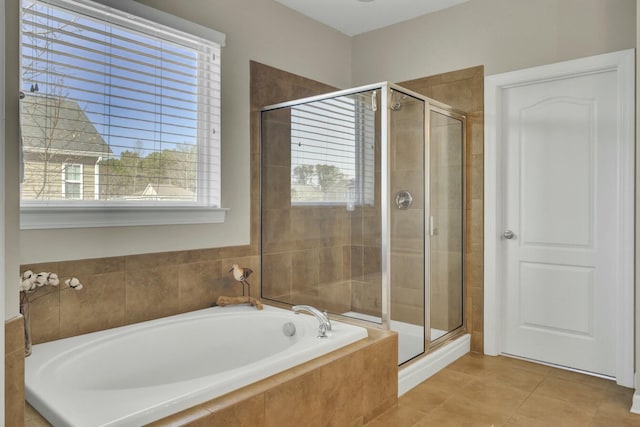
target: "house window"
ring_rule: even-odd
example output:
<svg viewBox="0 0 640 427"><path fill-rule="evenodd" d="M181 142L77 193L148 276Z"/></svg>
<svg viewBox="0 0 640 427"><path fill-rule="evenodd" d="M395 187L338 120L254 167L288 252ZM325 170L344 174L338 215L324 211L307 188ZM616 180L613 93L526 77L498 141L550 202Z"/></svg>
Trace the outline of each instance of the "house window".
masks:
<svg viewBox="0 0 640 427"><path fill-rule="evenodd" d="M82 164L64 164L62 168L63 174L63 178L62 197L65 199L74 199L78 200L83 198L82 181L83 174L82 170L83 170Z"/></svg>
<svg viewBox="0 0 640 427"><path fill-rule="evenodd" d="M374 201L375 114L371 107L371 92L357 94L315 101L291 107L291 199L293 204L302 205L306 204L319 205L344 204L350 208L356 205L372 205Z"/></svg>
<svg viewBox="0 0 640 427"><path fill-rule="evenodd" d="M118 3L133 10L118 10L87 0L22 0L21 65L22 88L21 115L23 171L21 198L23 228L45 228L211 222L222 222L225 211L220 208L220 51L225 36L133 2ZM82 223L58 222L56 212L64 212L67 219L70 209L83 214L76 216ZM83 182L93 188L91 197L82 197ZM58 185L61 174L64 182L62 195ZM183 32L182 28L195 29L197 34ZM138 15L148 15L153 21L143 18Z"/></svg>

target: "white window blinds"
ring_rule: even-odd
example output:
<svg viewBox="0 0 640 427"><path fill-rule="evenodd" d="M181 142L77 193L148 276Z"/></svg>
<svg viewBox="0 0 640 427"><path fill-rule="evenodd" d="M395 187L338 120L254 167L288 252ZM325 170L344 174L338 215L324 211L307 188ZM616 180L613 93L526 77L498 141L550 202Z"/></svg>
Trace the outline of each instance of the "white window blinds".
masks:
<svg viewBox="0 0 640 427"><path fill-rule="evenodd" d="M345 204L349 206L366 204L370 205L374 203L375 114L371 107L371 92L358 94L311 102L294 106L291 110L291 181L292 203L303 204Z"/></svg>
<svg viewBox="0 0 640 427"><path fill-rule="evenodd" d="M24 177L22 187L22 205L69 203L60 187L64 164L81 164L83 189L92 193L84 202L107 206L220 206L220 44L86 1L54 0L44 1L22 0L22 90L25 94L21 108Z"/></svg>

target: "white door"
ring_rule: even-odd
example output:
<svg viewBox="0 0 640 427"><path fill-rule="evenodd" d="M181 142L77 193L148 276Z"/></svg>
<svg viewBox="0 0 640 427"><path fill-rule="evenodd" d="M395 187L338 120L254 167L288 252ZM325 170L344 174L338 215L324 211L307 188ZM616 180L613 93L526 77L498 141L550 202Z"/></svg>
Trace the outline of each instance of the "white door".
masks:
<svg viewBox="0 0 640 427"><path fill-rule="evenodd" d="M628 188L633 179L633 150L625 138L620 73L616 66L591 70L578 70L553 77L538 78L501 88L498 131L501 136L502 207L498 246L502 283L501 352L526 358L613 377L619 377L619 323L626 321L619 316L625 287L632 287L633 265L623 262L633 253L628 241L633 239L633 229L624 228L633 214L632 194ZM633 324L632 312L626 323Z"/></svg>

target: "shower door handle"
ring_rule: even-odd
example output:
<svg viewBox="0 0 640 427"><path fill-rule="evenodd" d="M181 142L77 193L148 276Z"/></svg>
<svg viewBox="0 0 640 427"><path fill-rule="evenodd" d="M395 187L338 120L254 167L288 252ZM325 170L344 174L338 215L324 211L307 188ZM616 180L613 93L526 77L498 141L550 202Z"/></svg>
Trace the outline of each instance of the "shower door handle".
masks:
<svg viewBox="0 0 640 427"><path fill-rule="evenodd" d="M514 232L512 230L508 229L503 232L503 237L506 239L513 239L515 236Z"/></svg>

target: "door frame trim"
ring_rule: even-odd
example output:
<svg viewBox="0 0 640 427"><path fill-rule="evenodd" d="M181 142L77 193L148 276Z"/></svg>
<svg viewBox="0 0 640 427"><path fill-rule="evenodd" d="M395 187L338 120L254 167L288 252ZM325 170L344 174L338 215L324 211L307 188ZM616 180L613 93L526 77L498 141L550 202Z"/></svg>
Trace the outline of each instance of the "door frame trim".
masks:
<svg viewBox="0 0 640 427"><path fill-rule="evenodd" d="M502 90L539 81L559 79L612 70L618 73L619 108L621 120L619 131L622 139L622 155L620 161L622 169L621 201L622 223L618 224L618 231L622 237L620 247L622 256L617 266L621 280L618 284L616 323L616 379L618 384L628 387L634 387L634 248L635 232L634 228L635 178L634 174L635 162L635 49L621 51L494 75L485 77L484 92L484 188L485 192L484 229L484 352L488 355L499 355L502 349L501 336L501 325L504 318L504 291L503 276L504 266L502 258L503 245L500 236L503 225L503 205L504 197L502 185L504 175L502 154L503 150L500 119L502 111Z"/></svg>

